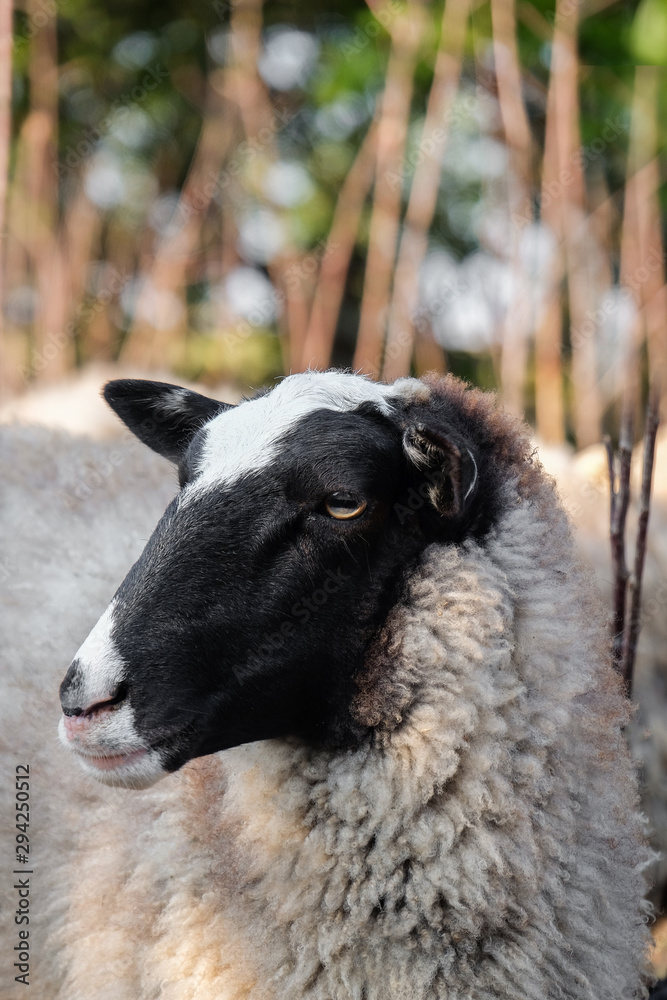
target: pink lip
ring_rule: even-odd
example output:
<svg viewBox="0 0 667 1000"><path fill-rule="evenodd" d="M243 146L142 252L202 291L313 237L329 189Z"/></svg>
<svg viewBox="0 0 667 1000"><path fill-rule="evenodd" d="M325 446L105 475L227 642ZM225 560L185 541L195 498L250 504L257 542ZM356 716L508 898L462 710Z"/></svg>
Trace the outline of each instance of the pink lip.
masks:
<svg viewBox="0 0 667 1000"><path fill-rule="evenodd" d="M85 763L100 770L113 770L128 764L133 763L145 756L148 752L143 748L124 754L112 756L92 756L88 754L82 754L80 755Z"/></svg>

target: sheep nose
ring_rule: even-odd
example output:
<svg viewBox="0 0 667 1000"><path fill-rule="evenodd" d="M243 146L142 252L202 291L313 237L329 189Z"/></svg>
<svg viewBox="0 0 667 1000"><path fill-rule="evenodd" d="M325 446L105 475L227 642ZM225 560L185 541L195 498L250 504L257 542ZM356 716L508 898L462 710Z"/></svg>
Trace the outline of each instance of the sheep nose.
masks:
<svg viewBox="0 0 667 1000"><path fill-rule="evenodd" d="M66 675L60 686L60 698L63 714L68 717L90 716L110 708L123 702L127 696L127 685L123 682L116 683L112 689L89 692L85 691L85 684L80 662L75 659L70 666Z"/></svg>

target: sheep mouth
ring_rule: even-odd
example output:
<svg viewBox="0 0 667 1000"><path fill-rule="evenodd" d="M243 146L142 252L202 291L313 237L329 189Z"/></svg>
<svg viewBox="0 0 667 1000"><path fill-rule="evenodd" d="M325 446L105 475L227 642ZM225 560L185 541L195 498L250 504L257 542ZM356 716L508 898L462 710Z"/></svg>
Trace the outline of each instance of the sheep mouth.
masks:
<svg viewBox="0 0 667 1000"><path fill-rule="evenodd" d="M68 748L73 752L86 775L107 786L131 789L146 789L153 785L168 773L162 765L159 755L144 747L127 748L119 752L117 747L103 753L99 747L95 753L89 748L83 749L70 744Z"/></svg>
<svg viewBox="0 0 667 1000"><path fill-rule="evenodd" d="M67 733L63 716L60 721L58 729L61 743L74 755L85 774L108 786L142 789L148 788L185 763L192 755L185 749L191 740L193 726L186 726L175 733L161 734L161 738L152 740L142 740L143 745L137 746L139 736L129 744L109 739L98 742L85 733L73 738Z"/></svg>
<svg viewBox="0 0 667 1000"><path fill-rule="evenodd" d="M139 748L116 754L93 755L87 752L76 751L81 761L86 765L97 770L105 772L113 771L130 765L136 763L146 756L149 752L144 748Z"/></svg>

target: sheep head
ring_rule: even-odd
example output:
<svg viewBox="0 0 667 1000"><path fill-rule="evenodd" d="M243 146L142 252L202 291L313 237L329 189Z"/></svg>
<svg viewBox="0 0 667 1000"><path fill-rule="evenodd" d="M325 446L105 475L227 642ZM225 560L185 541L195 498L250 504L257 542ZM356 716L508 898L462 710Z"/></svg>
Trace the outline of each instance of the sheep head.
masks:
<svg viewBox="0 0 667 1000"><path fill-rule="evenodd" d="M356 745L369 731L352 710L357 680L363 673L365 660L411 569L430 543L454 544L485 534L494 520L504 479L491 448L460 408L424 382L407 378L389 387L343 372L309 372L288 377L271 391L232 407L178 387L150 381L118 380L105 386L106 400L141 441L178 465L180 489L103 616L80 648L61 686L61 741L78 755L85 770L105 783L144 787L196 757L255 740L290 737L325 745Z"/></svg>

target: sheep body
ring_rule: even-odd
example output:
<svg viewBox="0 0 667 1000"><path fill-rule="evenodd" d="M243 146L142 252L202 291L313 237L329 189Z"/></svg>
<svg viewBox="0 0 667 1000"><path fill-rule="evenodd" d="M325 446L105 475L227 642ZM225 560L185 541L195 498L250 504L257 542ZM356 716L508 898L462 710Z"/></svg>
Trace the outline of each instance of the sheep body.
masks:
<svg viewBox="0 0 667 1000"><path fill-rule="evenodd" d="M653 898L659 910L667 904L667 715L667 434L661 430L657 443L642 596L641 628L634 676L632 698L638 707L628 728L632 753L641 770L642 806L648 818L651 842L657 852L649 873ZM606 607L611 611L613 600L611 549L609 538L609 482L605 449L599 444L575 455L565 449L540 447L540 457L548 471L554 475L564 507L573 520L575 544L587 564L593 568ZM641 485L642 447L638 446L633 454L631 496L627 525L626 559L631 567L634 557L637 517L637 502Z"/></svg>
<svg viewBox="0 0 667 1000"><path fill-rule="evenodd" d="M60 607L43 645L35 643L41 593L22 590L16 576L9 591L17 615L26 603L31 612L10 653L10 671L30 648L30 670L11 691L10 760L30 759L33 774L35 867L44 889L41 913L36 911L34 976L44 1000L242 1000L436 1000L500 996L624 1000L641 996L647 936L642 899L646 861L633 772L620 730L628 721L627 706L609 666L603 616L590 579L577 565L568 525L550 484L529 462L517 473L512 502L485 540L428 547L371 651L353 710L373 736L359 748L334 752L287 739L253 743L191 762L153 788L133 793L83 783L74 763L50 760L56 685L68 656L104 605L151 513L134 510L154 486L163 497L169 488L154 459L150 481L136 469L134 447L106 483L73 512L53 502L72 463L103 452L86 443L22 431L26 473L7 509L25 512L26 487L52 485L31 500L34 536L9 559L26 574L49 546L53 579L78 572L77 598ZM500 449L517 430L501 422L485 398L449 384L449 391L497 431ZM46 573L40 585L47 603L54 582ZM122 496L132 509L125 521Z"/></svg>
<svg viewBox="0 0 667 1000"><path fill-rule="evenodd" d="M58 996L60 977L52 931L64 921L70 892L79 880L77 837L85 844L87 828L95 829L94 817L108 806L108 794L94 782L81 783L76 767L59 749L53 726L59 714L58 685L64 664L104 609L121 578L140 553L157 519L177 487L172 469L127 434L121 442L101 443L35 427L9 426L0 428L0 503L3 547L0 556L0 611L3 640L0 655L0 742L5 778L0 786L0 844L4 859L14 858L16 845L14 773L17 765L30 765L30 859L33 870L30 925L32 957L30 982L43 1000ZM0 912L0 936L5 944L8 960L22 926L14 923L17 894L8 884ZM24 996L25 986L15 983L11 960L6 963L0 985L0 997ZM121 808L131 811L134 805L127 797Z"/></svg>

